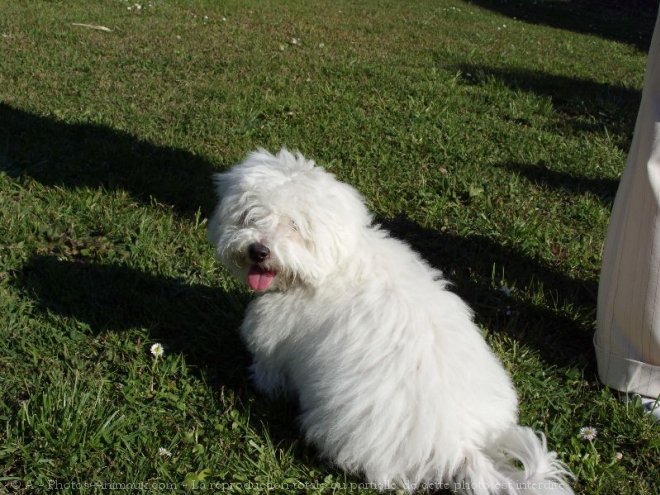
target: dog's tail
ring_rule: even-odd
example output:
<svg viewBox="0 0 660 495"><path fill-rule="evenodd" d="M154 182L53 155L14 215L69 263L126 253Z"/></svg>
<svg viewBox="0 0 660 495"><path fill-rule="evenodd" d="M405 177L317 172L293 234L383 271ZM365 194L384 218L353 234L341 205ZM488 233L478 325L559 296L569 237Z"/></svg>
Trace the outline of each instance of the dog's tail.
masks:
<svg viewBox="0 0 660 495"><path fill-rule="evenodd" d="M514 426L506 431L485 448L472 450L466 453L466 459L459 477L465 490L476 495L492 495L496 494L519 495L572 495L573 491L566 480L574 477L570 471L557 457L557 453L548 451L545 437L542 433L536 434L530 427Z"/></svg>

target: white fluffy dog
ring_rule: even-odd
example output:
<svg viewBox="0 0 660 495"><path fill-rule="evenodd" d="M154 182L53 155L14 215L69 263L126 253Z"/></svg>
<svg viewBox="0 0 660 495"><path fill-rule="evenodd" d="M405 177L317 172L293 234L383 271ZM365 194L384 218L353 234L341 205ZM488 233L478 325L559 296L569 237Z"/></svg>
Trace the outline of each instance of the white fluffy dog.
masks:
<svg viewBox="0 0 660 495"><path fill-rule="evenodd" d="M255 386L270 397L283 392L298 395L301 408L301 425L306 438L325 456L349 472L360 473L380 489L403 488L412 491L422 486L455 488L478 494L509 493L572 493L565 480L571 473L547 450L544 436L517 425L517 399L511 380L473 322L470 308L446 287L448 282L404 243L394 239L376 225L357 191L302 156L283 149L276 156L262 150L253 153L242 163L216 176L220 202L209 222L209 238L215 246L218 258L254 291L261 294L249 304L240 333L255 359L251 369Z"/></svg>

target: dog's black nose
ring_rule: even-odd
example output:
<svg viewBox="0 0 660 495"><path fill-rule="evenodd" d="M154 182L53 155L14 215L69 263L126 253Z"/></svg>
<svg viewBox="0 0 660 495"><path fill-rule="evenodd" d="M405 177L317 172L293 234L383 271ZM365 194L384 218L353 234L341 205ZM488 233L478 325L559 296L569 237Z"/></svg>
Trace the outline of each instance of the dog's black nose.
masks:
<svg viewBox="0 0 660 495"><path fill-rule="evenodd" d="M248 255L250 259L256 263L262 262L269 256L270 250L264 245L258 242L254 242L248 246Z"/></svg>

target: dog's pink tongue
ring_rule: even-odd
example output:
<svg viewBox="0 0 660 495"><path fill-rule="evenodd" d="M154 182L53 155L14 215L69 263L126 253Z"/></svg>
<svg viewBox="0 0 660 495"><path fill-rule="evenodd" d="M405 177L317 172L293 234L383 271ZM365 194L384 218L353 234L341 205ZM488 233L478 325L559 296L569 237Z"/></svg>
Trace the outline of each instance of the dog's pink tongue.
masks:
<svg viewBox="0 0 660 495"><path fill-rule="evenodd" d="M266 290L271 284L275 276L275 272L267 270L262 269L259 265L253 264L250 268L247 278L247 282L250 288L256 292L262 292Z"/></svg>

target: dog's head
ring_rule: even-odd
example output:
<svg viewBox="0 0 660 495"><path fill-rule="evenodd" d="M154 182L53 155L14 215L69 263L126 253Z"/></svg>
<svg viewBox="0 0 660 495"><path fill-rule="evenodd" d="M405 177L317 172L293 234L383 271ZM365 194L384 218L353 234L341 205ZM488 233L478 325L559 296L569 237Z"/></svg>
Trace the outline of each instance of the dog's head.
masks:
<svg viewBox="0 0 660 495"><path fill-rule="evenodd" d="M362 198L355 189L336 180L333 175L298 153L293 154L283 148L276 156L261 150L252 153L241 163L222 173L215 176L220 201L209 221L208 236L216 248L216 256L240 279L245 280L252 290L259 292L270 290L284 290L296 284L318 286L353 254L365 227L371 224L371 218Z"/></svg>

